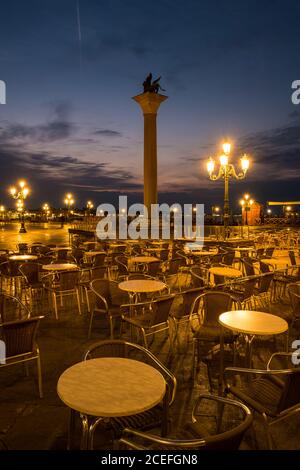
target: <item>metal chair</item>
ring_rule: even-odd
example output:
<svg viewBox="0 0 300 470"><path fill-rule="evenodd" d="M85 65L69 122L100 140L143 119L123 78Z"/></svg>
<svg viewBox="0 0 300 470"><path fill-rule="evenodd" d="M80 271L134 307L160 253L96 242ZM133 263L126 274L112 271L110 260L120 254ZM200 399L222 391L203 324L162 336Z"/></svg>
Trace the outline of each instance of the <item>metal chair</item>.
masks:
<svg viewBox="0 0 300 470"><path fill-rule="evenodd" d="M20 265L19 270L22 275L24 279L25 294L26 296L26 291L29 291L29 300L31 304L34 292L42 291L43 287L43 283L40 278L42 270L42 265L38 263L29 262Z"/></svg>
<svg viewBox="0 0 300 470"><path fill-rule="evenodd" d="M178 433L176 438L171 438L161 437L156 435L138 431L134 429L125 428L119 441L121 448L136 450L174 450L178 451L197 450L238 450L245 434L252 424L253 418L252 414L248 407L238 401L206 394L201 394L198 398L194 406L192 413L191 422L187 423ZM208 406L214 405L213 417L214 421L204 424L204 415L200 408L205 401L211 402Z"/></svg>
<svg viewBox="0 0 300 470"><path fill-rule="evenodd" d="M215 290L206 292L198 296L195 300L191 308L189 320L193 336L193 360L192 371L194 381L200 355L200 343L220 344L221 327L218 321L220 314L232 310L232 305L239 305L234 297L229 293ZM234 344L235 336L230 331L225 331L224 336L224 343L230 344Z"/></svg>
<svg viewBox="0 0 300 470"><path fill-rule="evenodd" d="M6 367L20 363L25 363L27 366L27 362L35 360L37 363L38 378L39 394L40 398L43 398L42 383L41 366L39 349L36 343L36 336L40 320L44 318L43 316L39 316L26 319L8 322L0 324L1 337L5 344L6 352L5 364L0 362L0 369Z"/></svg>
<svg viewBox="0 0 300 470"><path fill-rule="evenodd" d="M92 326L95 313L103 315L108 317L110 329L110 336L112 340L114 336L114 320L119 317L121 319L122 314L121 309L121 305L128 302L128 295L122 291L118 287L118 282L107 279L96 279L90 282L90 287L91 291L95 294L95 304L90 317L89 327L88 334L89 339L91 335Z"/></svg>
<svg viewBox="0 0 300 470"><path fill-rule="evenodd" d="M290 361L290 366L282 369L271 369L271 364L274 359L283 358L285 359L293 357L293 353L278 352L272 355L267 365L266 369L252 369L232 367L226 368L224 372L224 377L226 382L225 395L231 394L243 402L257 413L262 416L264 422L268 445L271 450L273 446L270 431L270 426L275 424L280 421L288 418L294 414L300 412L300 368L296 368ZM245 381L240 385L230 384L228 380L230 375L241 376L245 376Z"/></svg>
<svg viewBox="0 0 300 470"><path fill-rule="evenodd" d="M58 315L57 296L60 296L61 306L63 301L63 297L70 295L74 295L76 296L79 314L81 315L80 286L80 270L72 271L66 271L58 272L54 274L49 274L43 277L43 284L44 288L48 291L52 298L55 313L55 317L58 321Z"/></svg>
<svg viewBox="0 0 300 470"><path fill-rule="evenodd" d="M2 291L0 294L0 322L6 323L4 322L19 320L23 319L27 319L31 317L31 312L29 308L17 297L11 295Z"/></svg>
<svg viewBox="0 0 300 470"><path fill-rule="evenodd" d="M174 295L169 295L167 296L161 297L154 300L132 304L128 304L122 305L122 310L126 309L130 311L130 315L122 314L122 320L130 324L130 326L135 328L142 333L143 342L145 347L148 349L148 344L147 337L166 330L169 336L169 320L170 312L174 299Z"/></svg>

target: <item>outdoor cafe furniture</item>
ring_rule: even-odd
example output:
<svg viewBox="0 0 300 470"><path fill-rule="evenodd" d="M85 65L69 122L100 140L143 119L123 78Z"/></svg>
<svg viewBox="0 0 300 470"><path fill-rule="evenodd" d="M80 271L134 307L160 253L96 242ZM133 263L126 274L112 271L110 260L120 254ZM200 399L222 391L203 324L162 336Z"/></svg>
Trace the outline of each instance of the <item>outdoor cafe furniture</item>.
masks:
<svg viewBox="0 0 300 470"><path fill-rule="evenodd" d="M57 391L60 398L71 410L71 425L73 424L74 412L79 412L82 423L82 434L81 449L93 448L93 435L96 427L103 419L111 418L126 417L139 414L154 407L163 400L166 390L166 383L162 374L153 367L143 362L121 357L103 357L80 362L67 369L60 377L57 386Z"/></svg>

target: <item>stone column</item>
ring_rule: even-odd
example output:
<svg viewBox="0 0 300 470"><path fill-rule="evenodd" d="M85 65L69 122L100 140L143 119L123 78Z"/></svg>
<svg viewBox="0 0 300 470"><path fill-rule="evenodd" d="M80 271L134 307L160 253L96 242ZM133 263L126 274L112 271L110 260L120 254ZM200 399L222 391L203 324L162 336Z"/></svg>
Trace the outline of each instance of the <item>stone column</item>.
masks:
<svg viewBox="0 0 300 470"><path fill-rule="evenodd" d="M161 103L169 97L155 93L147 92L139 95L132 98L140 105L144 115L144 203L148 210L148 216L151 217L151 204L157 204L157 139L156 122L157 112Z"/></svg>

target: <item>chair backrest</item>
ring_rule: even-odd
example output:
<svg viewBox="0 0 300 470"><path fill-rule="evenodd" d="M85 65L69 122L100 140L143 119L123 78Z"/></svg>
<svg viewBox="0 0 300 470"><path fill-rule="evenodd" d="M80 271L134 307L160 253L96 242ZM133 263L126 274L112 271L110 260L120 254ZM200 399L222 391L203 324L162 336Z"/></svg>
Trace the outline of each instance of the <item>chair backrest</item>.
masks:
<svg viewBox="0 0 300 470"><path fill-rule="evenodd" d="M167 384L169 396L169 405L171 405L175 397L177 384L175 376L148 350L140 345L121 340L103 340L105 341L100 341L90 346L85 352L83 356L83 360L102 357L119 357L132 359L147 363L157 369L163 376Z"/></svg>
<svg viewBox="0 0 300 470"><path fill-rule="evenodd" d="M272 271L270 265L268 265L268 264L261 261L260 262L260 269L261 273L267 273Z"/></svg>
<svg viewBox="0 0 300 470"><path fill-rule="evenodd" d="M300 367L294 369L284 377L284 385L280 399L277 408L277 412L282 412L287 409L296 405L300 405Z"/></svg>
<svg viewBox="0 0 300 470"><path fill-rule="evenodd" d="M292 266L296 266L297 264L295 255L294 251L291 250L288 252L291 263Z"/></svg>
<svg viewBox="0 0 300 470"><path fill-rule="evenodd" d="M245 257L241 259L244 266L245 270L247 276L251 276L255 275L255 272L253 264L250 258L249 257Z"/></svg>
<svg viewBox="0 0 300 470"><path fill-rule="evenodd" d="M149 326L152 326L157 325L162 323L166 323L169 317L172 304L173 304L174 299L174 295L170 296L167 296L156 299L151 305L151 311L152 309L151 316Z"/></svg>
<svg viewBox="0 0 300 470"><path fill-rule="evenodd" d="M271 274L265 274L259 278L259 282L258 293L259 294L267 293L272 282L274 275L274 273L269 273Z"/></svg>
<svg viewBox="0 0 300 470"><path fill-rule="evenodd" d="M99 253L93 257L93 267L100 267L104 266L105 262L106 254L104 253Z"/></svg>
<svg viewBox="0 0 300 470"><path fill-rule="evenodd" d="M19 270L24 277L26 281L29 285L32 285L38 283L39 279L39 274L41 271L41 265L38 263L28 262L19 266Z"/></svg>
<svg viewBox="0 0 300 470"><path fill-rule="evenodd" d="M57 259L60 260L64 261L67 260L68 256L68 250L64 249L59 249L57 252Z"/></svg>
<svg viewBox="0 0 300 470"><path fill-rule="evenodd" d="M222 263L227 265L230 266L232 265L235 255L235 252L233 251L229 251L225 253L222 258Z"/></svg>
<svg viewBox="0 0 300 470"><path fill-rule="evenodd" d="M154 261L150 263L147 264L147 272L149 276L155 277L158 273L160 269L161 262L159 259L158 261Z"/></svg>
<svg viewBox="0 0 300 470"><path fill-rule="evenodd" d="M90 269L90 281L97 279L104 279L107 273L107 269L105 266L101 266L99 267L94 267Z"/></svg>
<svg viewBox="0 0 300 470"><path fill-rule="evenodd" d="M258 248L256 251L256 256L257 258L261 258L263 256L265 249L263 248Z"/></svg>
<svg viewBox="0 0 300 470"><path fill-rule="evenodd" d="M180 294L182 297L183 302L181 307L183 316L189 315L191 311L191 309L194 303L196 298L203 293L203 287L198 287L196 288L191 289L181 292Z"/></svg>
<svg viewBox="0 0 300 470"><path fill-rule="evenodd" d="M21 254L27 254L28 252L28 243L18 243L17 246L18 252Z"/></svg>
<svg viewBox="0 0 300 470"><path fill-rule="evenodd" d="M112 303L112 298L110 290L110 281L107 279L96 279L92 281L91 281L90 285L91 289L94 293L96 296L96 307L100 304L103 309L103 304L101 300L99 303L99 296L103 297L106 301L109 307Z"/></svg>
<svg viewBox="0 0 300 470"><path fill-rule="evenodd" d="M21 301L19 298L3 292L0 292L0 322L4 322L13 321L19 319L26 319L31 316L31 312L27 306L23 303Z"/></svg>
<svg viewBox="0 0 300 470"><path fill-rule="evenodd" d="M0 324L1 337L4 341L6 346L6 357L9 358L19 355L28 354L34 352L35 344L35 340L38 327L40 320L44 318L42 315L37 317L33 317L29 319L19 320Z"/></svg>
<svg viewBox="0 0 300 470"><path fill-rule="evenodd" d="M209 291L202 294L196 298L192 307L191 314L193 314L197 311L201 316L203 324L215 326L219 326L218 319L221 314L225 312L230 311L235 300L229 293L221 291L215 290L213 291Z"/></svg>
<svg viewBox="0 0 300 470"><path fill-rule="evenodd" d="M289 296L292 308L293 317L295 318L300 317L300 284L294 283L288 285L287 289Z"/></svg>
<svg viewBox="0 0 300 470"><path fill-rule="evenodd" d="M205 284L203 269L200 265L195 265L190 268L190 272L192 279L192 284L194 288L201 287L203 287Z"/></svg>
<svg viewBox="0 0 300 470"><path fill-rule="evenodd" d="M273 255L275 247L270 247L266 248L265 252L265 256L268 258L271 258Z"/></svg>
<svg viewBox="0 0 300 470"><path fill-rule="evenodd" d="M164 249L160 251L160 257L161 261L167 261L169 257L169 251L168 249Z"/></svg>
<svg viewBox="0 0 300 470"><path fill-rule="evenodd" d="M84 251L82 249L78 248L74 248L72 251L72 254L75 259L77 264L80 264L82 262L84 255Z"/></svg>
<svg viewBox="0 0 300 470"><path fill-rule="evenodd" d="M115 259L118 269L119 276L120 275L127 275L128 273L128 259L126 256L122 255L115 257Z"/></svg>
<svg viewBox="0 0 300 470"><path fill-rule="evenodd" d="M171 260L170 260L168 269L167 274L170 275L178 274L179 268L185 265L185 260L182 258L175 258Z"/></svg>
<svg viewBox="0 0 300 470"><path fill-rule="evenodd" d="M77 271L64 271L57 273L58 282L59 286L59 290L65 291L69 290L73 290L79 283L80 277L80 272L76 270Z"/></svg>

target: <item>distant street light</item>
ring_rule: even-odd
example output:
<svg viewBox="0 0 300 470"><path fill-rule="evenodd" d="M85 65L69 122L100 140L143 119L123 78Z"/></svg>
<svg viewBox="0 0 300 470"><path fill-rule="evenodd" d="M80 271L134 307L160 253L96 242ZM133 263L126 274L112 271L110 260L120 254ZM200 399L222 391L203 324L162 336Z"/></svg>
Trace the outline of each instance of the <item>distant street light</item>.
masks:
<svg viewBox="0 0 300 470"><path fill-rule="evenodd" d="M250 211L251 207L254 202L253 199L250 198L249 194L245 194L243 198L240 202L241 205L243 210L245 210L245 222L247 226L248 224L248 212Z"/></svg>
<svg viewBox="0 0 300 470"><path fill-rule="evenodd" d="M88 215L90 215L91 210L94 208L94 205L92 201L87 201L87 205L86 206Z"/></svg>
<svg viewBox="0 0 300 470"><path fill-rule="evenodd" d="M29 193L29 189L26 185L25 181L22 180L18 182L18 184L19 188L13 187L10 188L10 193L13 198L17 200L17 210L20 214L20 218L21 224L20 228L19 233L25 233L27 232L25 227L24 212L24 206L25 206L24 202Z"/></svg>
<svg viewBox="0 0 300 470"><path fill-rule="evenodd" d="M67 209L68 219L69 217L71 208L74 204L75 202L73 195L70 193L68 193L65 197L64 202L67 208Z"/></svg>

